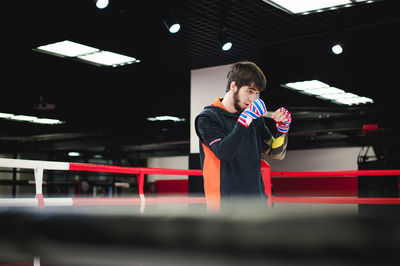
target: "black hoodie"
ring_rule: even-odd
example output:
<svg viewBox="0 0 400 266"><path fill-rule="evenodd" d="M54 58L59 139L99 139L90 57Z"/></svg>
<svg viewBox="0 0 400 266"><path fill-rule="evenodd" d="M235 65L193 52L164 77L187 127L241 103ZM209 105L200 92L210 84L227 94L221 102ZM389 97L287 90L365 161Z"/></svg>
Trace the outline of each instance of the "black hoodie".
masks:
<svg viewBox="0 0 400 266"><path fill-rule="evenodd" d="M268 144L273 137L264 122L263 118L255 119L247 128L237 122L240 113L231 113L216 105L221 104L214 104L206 107L196 118L195 123L196 132L200 140L200 161L203 172L204 183L204 187L207 203L219 205L220 199L232 196L244 196L265 197L264 188L261 171L261 153L270 148Z"/></svg>

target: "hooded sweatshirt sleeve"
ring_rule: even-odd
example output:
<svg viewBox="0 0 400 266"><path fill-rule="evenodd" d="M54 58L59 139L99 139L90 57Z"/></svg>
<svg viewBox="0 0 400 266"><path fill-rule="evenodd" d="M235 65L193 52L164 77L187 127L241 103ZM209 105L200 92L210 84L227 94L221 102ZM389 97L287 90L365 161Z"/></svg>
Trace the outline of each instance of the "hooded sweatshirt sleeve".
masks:
<svg viewBox="0 0 400 266"><path fill-rule="evenodd" d="M285 134L278 132L275 138L273 137L268 129L264 124L261 135L264 136L264 144L263 148L265 152L271 156L271 158L279 160L283 160L285 156L287 147L288 139L287 134Z"/></svg>
<svg viewBox="0 0 400 266"><path fill-rule="evenodd" d="M200 140L212 150L218 159L222 161L228 162L232 160L235 156L245 135L247 128L238 123L237 122L232 131L227 135L221 125L214 121L211 117L207 115L201 114L196 119L196 131L199 136Z"/></svg>

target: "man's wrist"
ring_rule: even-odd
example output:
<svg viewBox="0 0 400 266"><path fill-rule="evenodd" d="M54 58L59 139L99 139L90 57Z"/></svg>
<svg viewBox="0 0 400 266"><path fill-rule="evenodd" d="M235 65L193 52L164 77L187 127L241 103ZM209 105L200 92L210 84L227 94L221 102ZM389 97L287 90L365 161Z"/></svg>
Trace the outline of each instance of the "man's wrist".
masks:
<svg viewBox="0 0 400 266"><path fill-rule="evenodd" d="M242 113L239 117L238 122L242 125L247 128L252 122L253 120L254 119L249 116L245 115Z"/></svg>

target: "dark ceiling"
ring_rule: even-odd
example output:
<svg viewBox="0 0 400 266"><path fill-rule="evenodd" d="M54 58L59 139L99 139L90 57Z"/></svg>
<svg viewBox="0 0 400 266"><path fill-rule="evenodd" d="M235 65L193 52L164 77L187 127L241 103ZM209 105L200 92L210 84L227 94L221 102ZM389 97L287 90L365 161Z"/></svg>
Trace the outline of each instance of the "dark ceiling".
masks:
<svg viewBox="0 0 400 266"><path fill-rule="evenodd" d="M268 80L267 90L260 95L270 109L286 105L297 121L290 130L293 137L292 148L305 147L304 143L317 140L324 142L333 138L348 144L359 145L362 123L378 123L380 129L397 133L397 103L396 96L399 55L399 24L398 1L385 0L369 4L359 4L352 7L305 15L291 15L260 0L222 1L197 0L183 1L133 1L111 0L109 6L103 10L97 9L93 0L54 1L3 1L2 6L2 92L0 112L30 115L64 120L66 124L54 126L35 125L30 123L0 120L0 142L3 152L41 151L64 152L72 149L96 152L109 150L132 151L166 147L188 153L190 108L190 70L200 68L233 63L240 60L255 61L264 71ZM139 58L141 63L112 68L100 67L32 51L38 46L64 40L68 40ZM285 82L317 79L339 88L374 99L374 104L348 108L293 92L280 86ZM170 10L174 11L182 26L181 31L173 35L166 30L162 20ZM217 37L222 27L226 27L234 47L226 53L220 49ZM170 115L186 118L186 122L148 122L147 116ZM54 110L36 110L33 105L41 99L56 105ZM338 41L344 45L344 52L338 56L331 53L331 46ZM171 148L170 143L178 144Z"/></svg>

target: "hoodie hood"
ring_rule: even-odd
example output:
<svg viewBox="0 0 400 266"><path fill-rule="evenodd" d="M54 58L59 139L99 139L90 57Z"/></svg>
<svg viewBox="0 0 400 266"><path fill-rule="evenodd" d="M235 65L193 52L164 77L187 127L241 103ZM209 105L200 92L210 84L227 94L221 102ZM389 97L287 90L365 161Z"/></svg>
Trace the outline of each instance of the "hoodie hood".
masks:
<svg viewBox="0 0 400 266"><path fill-rule="evenodd" d="M224 105L222 103L222 99L224 98L216 98L212 104L208 106L207 106L203 109L210 109L219 113L225 116L235 118L237 119L238 118L240 114L238 113L231 113L226 110Z"/></svg>

